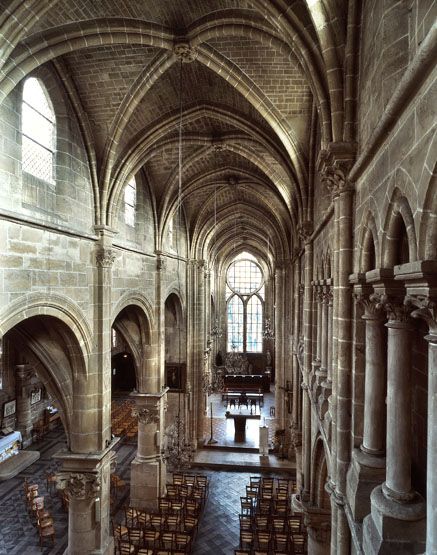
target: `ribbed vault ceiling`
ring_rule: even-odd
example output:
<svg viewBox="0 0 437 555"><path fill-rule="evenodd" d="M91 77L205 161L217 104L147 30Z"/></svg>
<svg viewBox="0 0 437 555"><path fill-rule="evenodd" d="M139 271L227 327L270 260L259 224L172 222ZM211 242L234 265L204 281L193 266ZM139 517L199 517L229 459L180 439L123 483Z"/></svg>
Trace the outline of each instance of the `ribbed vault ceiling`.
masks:
<svg viewBox="0 0 437 555"><path fill-rule="evenodd" d="M311 184L309 168L311 137L318 137L321 143L335 139L341 129L340 116L331 119L330 113L342 100L331 91L338 91L339 68L343 62L345 27L343 3L337 0L301 1L221 0L155 1L147 0L50 0L37 8L32 23L16 30L0 76L4 83L22 78L18 71L26 73L44 63L52 62L58 73L76 95L77 112L88 135L90 158L95 161L95 188L101 224L114 225L114 206L127 179L139 171L155 197L158 222L162 229L177 206L178 176L178 142L180 74L182 70L183 207L191 237L192 256L209 257L209 249L225 252L237 235L239 243L253 249L265 249L266 236L271 237L277 257L289 257L298 223L305 220ZM184 40L194 50L195 61L181 65L173 51L174 43ZM217 206L218 225L214 233L214 202Z"/></svg>

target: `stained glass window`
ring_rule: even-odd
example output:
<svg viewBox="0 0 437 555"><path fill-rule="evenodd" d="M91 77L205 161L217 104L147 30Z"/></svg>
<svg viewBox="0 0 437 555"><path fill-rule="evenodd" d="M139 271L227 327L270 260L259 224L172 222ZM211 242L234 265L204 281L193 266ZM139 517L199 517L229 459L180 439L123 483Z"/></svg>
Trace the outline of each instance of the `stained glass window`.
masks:
<svg viewBox="0 0 437 555"><path fill-rule="evenodd" d="M228 319L227 348L228 352L234 350L238 352L243 352L243 339L244 317L244 312L243 301L235 294L228 302Z"/></svg>
<svg viewBox="0 0 437 555"><path fill-rule="evenodd" d="M55 139L55 115L49 98L43 89L38 79L31 77L26 80L23 87L22 114L22 166L24 171L54 185L54 161Z"/></svg>
<svg viewBox="0 0 437 555"><path fill-rule="evenodd" d="M136 184L134 176L128 183L125 188L124 196L125 210L125 223L131 227L135 227L135 220L136 198Z"/></svg>
<svg viewBox="0 0 437 555"><path fill-rule="evenodd" d="M246 350L249 352L262 352L262 305L261 301L257 295L253 295L248 299L246 310L247 315L246 330Z"/></svg>
<svg viewBox="0 0 437 555"><path fill-rule="evenodd" d="M227 351L235 350L241 352L262 352L263 342L262 336L264 288L262 269L254 260L254 256L246 257L240 255L229 265L227 273L226 294L228 306Z"/></svg>

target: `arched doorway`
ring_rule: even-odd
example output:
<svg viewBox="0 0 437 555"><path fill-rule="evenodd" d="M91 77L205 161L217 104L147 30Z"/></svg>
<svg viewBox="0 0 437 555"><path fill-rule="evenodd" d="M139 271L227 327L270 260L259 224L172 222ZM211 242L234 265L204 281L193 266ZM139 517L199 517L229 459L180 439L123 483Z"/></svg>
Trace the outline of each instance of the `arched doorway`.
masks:
<svg viewBox="0 0 437 555"><path fill-rule="evenodd" d="M113 394L118 392L125 393L133 391L137 387L134 361L132 355L128 352L124 351L116 354L111 357L112 379L111 381Z"/></svg>

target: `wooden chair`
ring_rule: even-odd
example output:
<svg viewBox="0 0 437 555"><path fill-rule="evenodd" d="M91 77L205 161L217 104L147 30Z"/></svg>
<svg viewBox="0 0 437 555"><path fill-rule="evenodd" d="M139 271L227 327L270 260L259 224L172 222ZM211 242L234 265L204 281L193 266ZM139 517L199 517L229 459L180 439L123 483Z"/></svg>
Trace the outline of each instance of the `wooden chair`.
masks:
<svg viewBox="0 0 437 555"><path fill-rule="evenodd" d="M137 548L143 545L143 529L141 528L128 528L128 533L129 543Z"/></svg>
<svg viewBox="0 0 437 555"><path fill-rule="evenodd" d="M285 533L278 532L274 532L273 535L273 547L275 551L281 551L287 553L288 553L289 542L288 541L288 535Z"/></svg>
<svg viewBox="0 0 437 555"><path fill-rule="evenodd" d="M242 530L240 530L240 547L243 548L247 548L251 550L253 546L254 542L254 536L252 531Z"/></svg>
<svg viewBox="0 0 437 555"><path fill-rule="evenodd" d="M196 477L196 486L200 488L203 491L205 499L208 495L209 491L209 484L208 479L206 476L198 475Z"/></svg>
<svg viewBox="0 0 437 555"><path fill-rule="evenodd" d="M293 551L295 555L300 554L298 555L305 554L307 550L306 547L306 538L304 534L300 533L293 533L292 535L292 539Z"/></svg>
<svg viewBox="0 0 437 555"><path fill-rule="evenodd" d="M188 533L193 537L194 537L197 531L198 525L198 518L197 518L193 516L186 516L183 518L182 525L183 531L184 531Z"/></svg>
<svg viewBox="0 0 437 555"><path fill-rule="evenodd" d="M184 482L184 474L180 473L174 473L173 476L173 484L176 485L182 485Z"/></svg>
<svg viewBox="0 0 437 555"><path fill-rule="evenodd" d="M136 550L136 547L127 541L118 540L117 551L118 555L131 555L135 554Z"/></svg>
<svg viewBox="0 0 437 555"><path fill-rule="evenodd" d="M137 519L136 517L137 526L141 528L145 528L149 525L151 517L150 513L145 512L147 511L139 510L137 508Z"/></svg>
<svg viewBox="0 0 437 555"><path fill-rule="evenodd" d="M50 539L54 546L55 540L55 531L53 522L53 518L48 518L37 522L39 535L39 544L42 549L45 539Z"/></svg>
<svg viewBox="0 0 437 555"><path fill-rule="evenodd" d="M258 549L268 552L270 547L271 540L271 536L269 531L257 531L256 534L256 541Z"/></svg>
<svg viewBox="0 0 437 555"><path fill-rule="evenodd" d="M159 547L160 533L159 531L152 529L145 529L143 533L143 543L145 548L151 549L153 550Z"/></svg>
<svg viewBox="0 0 437 555"><path fill-rule="evenodd" d="M115 524L111 518L111 522L112 534L116 542L123 539L127 540L128 536L128 529L127 527L120 524Z"/></svg>
<svg viewBox="0 0 437 555"><path fill-rule="evenodd" d="M235 549L234 551L234 555L251 555L251 551L249 550L239 549Z"/></svg>
<svg viewBox="0 0 437 555"><path fill-rule="evenodd" d="M299 516L295 515L293 516L289 516L287 520L288 529L291 534L297 534L302 533L303 529L302 528L302 518Z"/></svg>
<svg viewBox="0 0 437 555"><path fill-rule="evenodd" d="M154 555L155 552L154 549L150 549L145 547L139 548L136 555Z"/></svg>
<svg viewBox="0 0 437 555"><path fill-rule="evenodd" d="M255 518L255 528L262 531L269 530L270 528L270 521L268 516L264 515L256 515Z"/></svg>
<svg viewBox="0 0 437 555"><path fill-rule="evenodd" d="M180 551L183 553L190 553L191 551L191 538L189 534L183 533L176 533L175 536L175 549L176 551Z"/></svg>
<svg viewBox="0 0 437 555"><path fill-rule="evenodd" d="M253 512L253 503L251 498L249 497L240 497L240 501L241 509L240 514L245 515L252 516Z"/></svg>
<svg viewBox="0 0 437 555"><path fill-rule="evenodd" d="M138 513L137 509L128 506L124 506L123 508L125 517L125 525L128 527L136 527L137 525L137 517Z"/></svg>
<svg viewBox="0 0 437 555"><path fill-rule="evenodd" d="M171 550L175 548L175 543L176 533L172 531L162 531L161 534L160 542L163 549L167 549Z"/></svg>
<svg viewBox="0 0 437 555"><path fill-rule="evenodd" d="M240 531L243 530L248 531L252 531L253 527L252 523L252 519L250 515L245 515L239 514L239 517Z"/></svg>

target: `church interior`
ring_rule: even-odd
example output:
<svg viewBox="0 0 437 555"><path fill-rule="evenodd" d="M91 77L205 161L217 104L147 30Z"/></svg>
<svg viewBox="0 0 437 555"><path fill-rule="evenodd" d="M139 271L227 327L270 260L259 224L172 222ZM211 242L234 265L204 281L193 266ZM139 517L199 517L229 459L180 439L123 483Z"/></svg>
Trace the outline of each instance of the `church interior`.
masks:
<svg viewBox="0 0 437 555"><path fill-rule="evenodd" d="M436 114L437 4L429 0L0 0L0 527L0 553L11 554L266 555L307 553L311 555L437 554L437 247Z"/></svg>

